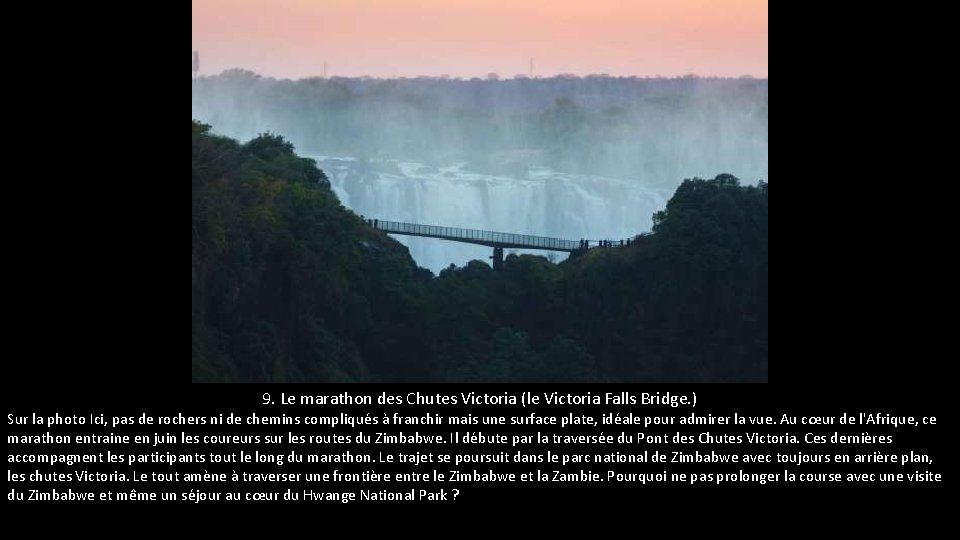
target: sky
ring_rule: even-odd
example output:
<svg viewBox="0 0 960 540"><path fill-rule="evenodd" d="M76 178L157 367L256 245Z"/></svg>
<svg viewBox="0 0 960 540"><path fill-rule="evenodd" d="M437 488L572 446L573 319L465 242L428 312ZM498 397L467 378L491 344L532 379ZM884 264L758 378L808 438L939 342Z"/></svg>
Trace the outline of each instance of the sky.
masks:
<svg viewBox="0 0 960 540"><path fill-rule="evenodd" d="M413 77L422 76L483 77L492 72L504 77L528 73L532 57L535 77L566 73L584 75L603 73L625 76L678 76L693 73L702 76L742 76L767 77L768 49L767 0L192 0L192 45L200 54L200 75L213 75L230 68L242 68L276 78L298 78L323 75L325 61L329 76Z"/></svg>

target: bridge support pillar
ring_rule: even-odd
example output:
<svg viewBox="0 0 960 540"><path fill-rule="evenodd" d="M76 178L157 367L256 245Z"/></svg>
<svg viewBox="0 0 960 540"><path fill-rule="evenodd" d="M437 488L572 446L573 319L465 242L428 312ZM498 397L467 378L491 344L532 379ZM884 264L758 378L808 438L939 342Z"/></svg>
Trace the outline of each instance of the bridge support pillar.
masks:
<svg viewBox="0 0 960 540"><path fill-rule="evenodd" d="M492 269L496 271L502 269L503 265L503 248L499 247L494 247L493 256L492 255L493 262Z"/></svg>

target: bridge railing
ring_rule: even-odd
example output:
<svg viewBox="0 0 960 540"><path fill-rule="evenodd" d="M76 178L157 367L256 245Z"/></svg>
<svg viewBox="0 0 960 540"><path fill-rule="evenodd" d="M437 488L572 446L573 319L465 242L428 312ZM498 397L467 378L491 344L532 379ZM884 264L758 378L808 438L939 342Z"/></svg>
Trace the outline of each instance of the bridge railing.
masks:
<svg viewBox="0 0 960 540"><path fill-rule="evenodd" d="M461 228L418 224L379 220L372 220L376 228L391 233L437 237L511 247L566 251L572 251L580 248L580 242L555 238Z"/></svg>

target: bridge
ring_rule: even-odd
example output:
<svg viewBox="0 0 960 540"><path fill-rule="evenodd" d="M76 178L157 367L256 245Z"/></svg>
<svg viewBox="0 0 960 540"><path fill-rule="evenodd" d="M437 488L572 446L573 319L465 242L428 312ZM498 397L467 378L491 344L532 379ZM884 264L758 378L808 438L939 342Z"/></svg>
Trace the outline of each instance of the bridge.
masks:
<svg viewBox="0 0 960 540"><path fill-rule="evenodd" d="M376 229L391 234L426 237L481 245L493 248L493 269L498 270L503 266L503 249L521 249L555 251L578 253L592 248L622 246L630 245L631 239L615 241L607 240L568 240L556 238L450 227L399 222L375 219L366 219L367 223Z"/></svg>

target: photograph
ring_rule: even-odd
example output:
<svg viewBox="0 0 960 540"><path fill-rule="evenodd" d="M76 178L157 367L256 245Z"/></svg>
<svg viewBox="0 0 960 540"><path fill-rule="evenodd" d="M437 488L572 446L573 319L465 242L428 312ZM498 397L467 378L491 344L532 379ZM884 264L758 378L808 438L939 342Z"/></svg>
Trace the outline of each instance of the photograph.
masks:
<svg viewBox="0 0 960 540"><path fill-rule="evenodd" d="M905 67L927 73L943 48L901 34L911 29L932 38L929 10L825 9L753 0L192 0L191 376L183 374L185 311L185 184L178 116L186 101L185 44L187 5L176 3L26 5L14 18L54 47L27 47L14 56L13 161L7 184L10 285L6 406L6 502L19 516L71 508L114 515L159 504L166 516L303 516L312 520L334 511L337 524L444 522L508 524L597 515L608 528L636 524L639 512L691 521L695 501L711 515L813 509L832 524L880 507L936 527L953 451L947 369L925 301L950 265L922 263L935 249L939 198L923 199L923 219L894 221L911 181L929 184L936 146L942 114L922 114L932 87L898 75ZM772 49L778 87L774 161L795 176L781 191L775 361L769 356L769 74Z"/></svg>
<svg viewBox="0 0 960 540"><path fill-rule="evenodd" d="M768 0L532 0L510 3L490 0L192 0L192 382L199 383L367 382L446 383L768 383Z"/></svg>

